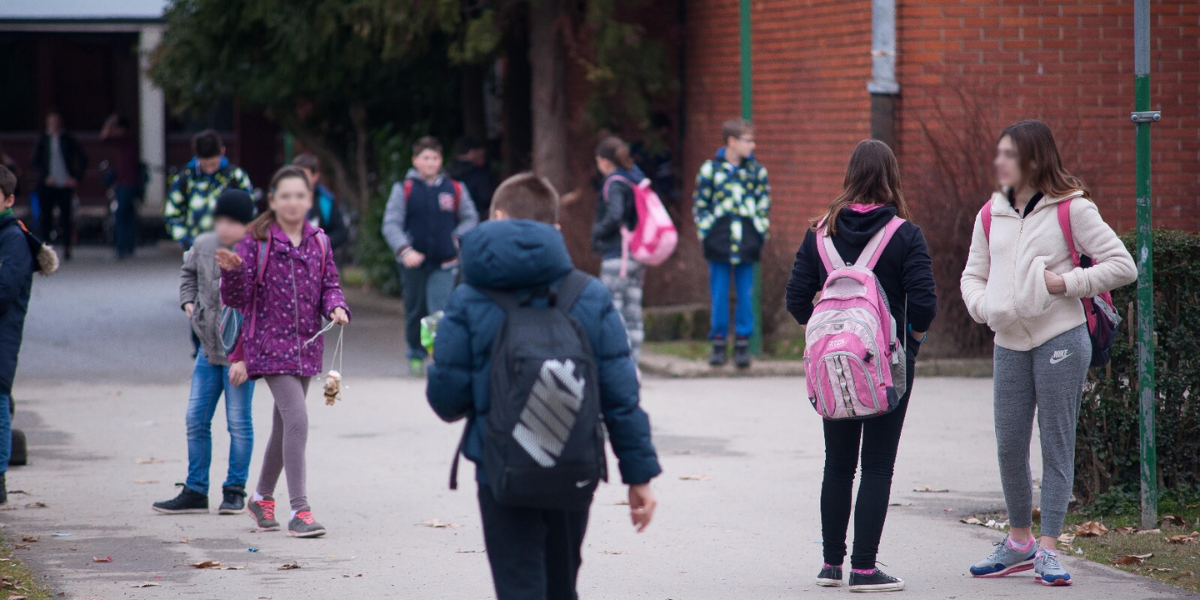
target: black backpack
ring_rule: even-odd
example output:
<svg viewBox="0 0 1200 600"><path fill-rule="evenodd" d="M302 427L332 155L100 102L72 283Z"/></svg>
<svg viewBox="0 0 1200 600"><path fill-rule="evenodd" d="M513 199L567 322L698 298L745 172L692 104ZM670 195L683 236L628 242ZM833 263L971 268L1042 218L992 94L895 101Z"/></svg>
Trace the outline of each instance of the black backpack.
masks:
<svg viewBox="0 0 1200 600"><path fill-rule="evenodd" d="M490 381L490 411L485 419L482 463L497 503L508 506L560 510L586 510L600 481L607 478L597 361L584 328L568 312L592 278L577 269L564 277L556 290L519 294L478 288L506 312L505 324L498 331L492 347ZM533 300L545 297L546 305L534 307Z"/></svg>

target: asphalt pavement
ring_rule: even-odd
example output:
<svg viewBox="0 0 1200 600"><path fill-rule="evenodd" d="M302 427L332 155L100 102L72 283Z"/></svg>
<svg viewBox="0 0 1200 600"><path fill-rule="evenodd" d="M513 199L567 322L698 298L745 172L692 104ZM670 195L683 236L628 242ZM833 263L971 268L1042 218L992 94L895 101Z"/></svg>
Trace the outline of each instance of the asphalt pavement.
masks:
<svg viewBox="0 0 1200 600"><path fill-rule="evenodd" d="M9 471L10 507L0 511L4 538L11 544L29 535L38 538L14 552L64 598L217 598L278 599L372 598L467 599L492 597L469 465L463 470L463 490L447 490L448 468L462 426L441 424L424 403L424 381L403 377L398 314L387 305L357 307L347 338L345 401L327 408L315 389L310 398L308 495L318 519L330 529L326 538L299 541L280 533L254 533L246 515L157 515L150 503L173 496L186 471L184 415L191 366L187 330L176 296L178 255L160 252L119 264L97 251L82 251L60 274L37 282L15 394L19 402L16 424L29 433L31 465ZM848 593L811 584L821 562L818 500L823 456L820 420L804 400L803 379L787 378L686 380L646 378L642 397L666 473L654 483L661 504L651 529L639 536L629 525L623 487L614 482L600 488L593 508L580 581L581 598L681 600L798 598ZM1065 559L1077 583L1067 590L1038 587L1028 573L999 580L973 580L965 568L988 553L1002 533L959 523L960 518L1001 506L988 379L926 378L916 383L896 469L891 508L878 559L909 584L897 597L919 599L1033 598L1139 599L1192 597L1182 591L1075 557ZM264 386L255 395L256 451L250 481L256 482L262 445L268 433L271 397ZM214 422L214 482L222 481L229 448L220 410ZM222 570L189 567L189 563L219 560ZM283 481L277 496L286 503Z"/></svg>

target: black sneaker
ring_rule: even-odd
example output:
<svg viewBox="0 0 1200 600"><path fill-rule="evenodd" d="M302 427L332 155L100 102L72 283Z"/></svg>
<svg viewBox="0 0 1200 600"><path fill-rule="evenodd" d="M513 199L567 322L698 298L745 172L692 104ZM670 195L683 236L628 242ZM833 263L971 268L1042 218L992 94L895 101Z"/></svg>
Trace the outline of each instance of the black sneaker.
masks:
<svg viewBox="0 0 1200 600"><path fill-rule="evenodd" d="M0 505L7 504L7 496L6 477L6 473L0 473Z"/></svg>
<svg viewBox="0 0 1200 600"><path fill-rule="evenodd" d="M726 340L722 338L717 338L712 341L712 353L708 362L710 366L722 366L726 364L727 360L727 354L728 350Z"/></svg>
<svg viewBox="0 0 1200 600"><path fill-rule="evenodd" d="M208 499L206 495L203 495L183 485L181 492L174 499L153 503L153 510L162 513L171 514L208 513Z"/></svg>
<svg viewBox="0 0 1200 600"><path fill-rule="evenodd" d="M854 592L883 592L900 591L904 589L904 581L886 574L876 568L871 574L865 575L857 573L852 570L849 577L849 591Z"/></svg>
<svg viewBox="0 0 1200 600"><path fill-rule="evenodd" d="M735 339L734 350L734 358L735 366L740 369L744 369L750 367L751 361L749 346L749 339L743 336L739 336Z"/></svg>
<svg viewBox="0 0 1200 600"><path fill-rule="evenodd" d="M245 508L245 503L246 493L243 486L225 486L223 489L223 501L219 509L219 514L226 515L240 514Z"/></svg>
<svg viewBox="0 0 1200 600"><path fill-rule="evenodd" d="M836 566L824 564L816 579L816 585L826 587L839 587L843 585L843 570L841 565Z"/></svg>
<svg viewBox="0 0 1200 600"><path fill-rule="evenodd" d="M298 512L289 522L289 535L293 537L302 538L313 538L322 536L326 534L326 530L323 526L316 522L309 507Z"/></svg>

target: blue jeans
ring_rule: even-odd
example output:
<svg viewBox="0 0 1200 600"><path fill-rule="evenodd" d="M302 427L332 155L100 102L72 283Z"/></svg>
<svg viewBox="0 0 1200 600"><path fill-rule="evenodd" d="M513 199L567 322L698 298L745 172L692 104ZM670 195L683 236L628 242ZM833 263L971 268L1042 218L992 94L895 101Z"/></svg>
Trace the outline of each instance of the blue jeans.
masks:
<svg viewBox="0 0 1200 600"><path fill-rule="evenodd" d="M0 474L5 474L9 465L9 461L11 456L12 442L12 426L10 410L11 395L0 391Z"/></svg>
<svg viewBox="0 0 1200 600"><path fill-rule="evenodd" d="M754 319L752 294L754 263L741 263L737 264L710 262L711 324L709 339L728 339L730 283L731 273L736 288L737 300L735 316L735 331L737 336L749 336L753 333Z"/></svg>
<svg viewBox="0 0 1200 600"><path fill-rule="evenodd" d="M114 190L117 200L117 206L114 217L115 243L118 257L122 258L132 256L135 250L136 244L137 214L136 210L137 188L133 186L115 186Z"/></svg>
<svg viewBox="0 0 1200 600"><path fill-rule="evenodd" d="M254 388L254 381L248 381L239 386L233 386L229 381L229 367L210 365L203 352L198 352L196 360L186 418L188 446L188 474L186 482L187 487L201 494L207 494L209 486L209 473L212 456L211 422L223 392L226 400L226 413L228 428L231 437L228 475L223 486L238 486L245 487L253 449L253 434L251 404Z"/></svg>
<svg viewBox="0 0 1200 600"><path fill-rule="evenodd" d="M405 335L408 348L407 353L408 358L424 359L429 354L421 343L421 319L444 309L454 288L458 269L428 269L421 267L415 269L407 268L400 264L399 269L405 312Z"/></svg>

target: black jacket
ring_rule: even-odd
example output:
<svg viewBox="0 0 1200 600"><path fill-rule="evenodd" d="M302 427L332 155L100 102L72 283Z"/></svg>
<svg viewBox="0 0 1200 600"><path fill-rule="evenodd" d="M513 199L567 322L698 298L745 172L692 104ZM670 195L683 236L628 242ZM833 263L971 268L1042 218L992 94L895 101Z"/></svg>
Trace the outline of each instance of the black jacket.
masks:
<svg viewBox="0 0 1200 600"><path fill-rule="evenodd" d="M309 221L315 226L323 230L328 237L332 250L337 250L346 244L349 237L349 231L342 213L335 198L330 190L318 183L314 191L314 203L308 214Z"/></svg>
<svg viewBox="0 0 1200 600"><path fill-rule="evenodd" d="M470 161L455 159L449 169L449 176L466 186L475 205L481 222L490 217L490 208L493 192L490 173L487 167L478 165Z"/></svg>
<svg viewBox="0 0 1200 600"><path fill-rule="evenodd" d="M29 243L16 218L11 215L0 218L0 393L11 394L31 289L34 260L29 248ZM0 409L9 410L5 405Z"/></svg>
<svg viewBox="0 0 1200 600"><path fill-rule="evenodd" d="M638 225L634 192L626 181L639 183L645 176L639 171L618 170L606 178L601 186L600 197L597 203L596 217L592 228L591 237L593 249L604 258L612 258L621 256L622 241L621 230L622 224L631 232Z"/></svg>
<svg viewBox="0 0 1200 600"><path fill-rule="evenodd" d="M83 180L88 164L88 157L81 144L69 133L63 131L60 135L61 150L69 173L77 182ZM39 188L45 187L45 178L50 174L50 134L43 133L36 144L31 158L32 168Z"/></svg>
<svg viewBox="0 0 1200 600"><path fill-rule="evenodd" d="M910 221L900 227L884 250L874 270L887 296L891 311L901 331L906 331L909 323L915 331L927 331L937 312L936 288L926 241L920 228ZM800 324L806 324L814 309L813 298L822 288L828 274L818 254L816 233L809 230L798 250L786 293L786 308ZM857 260L863 248L872 236L897 214L893 207L883 206L865 213L843 208L839 215L834 245L840 255L849 265ZM908 343L915 356L919 344L909 336ZM907 315L905 309L907 295Z"/></svg>

